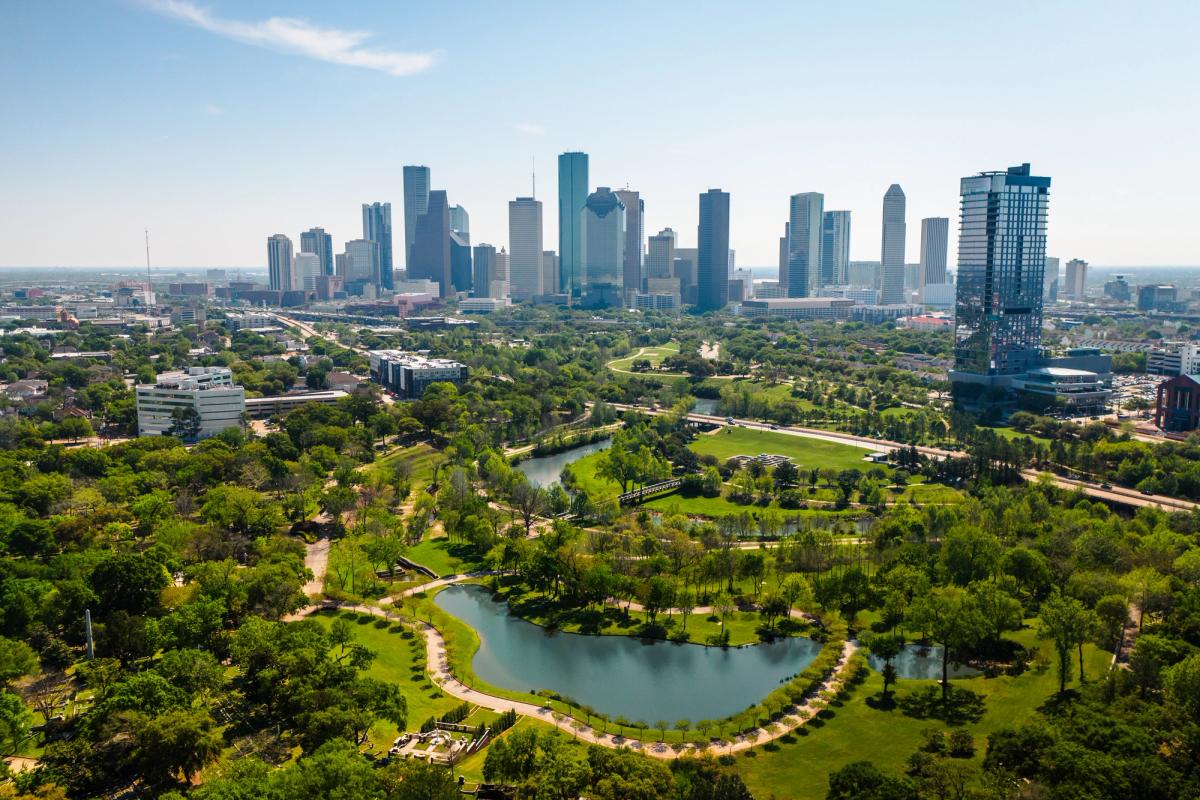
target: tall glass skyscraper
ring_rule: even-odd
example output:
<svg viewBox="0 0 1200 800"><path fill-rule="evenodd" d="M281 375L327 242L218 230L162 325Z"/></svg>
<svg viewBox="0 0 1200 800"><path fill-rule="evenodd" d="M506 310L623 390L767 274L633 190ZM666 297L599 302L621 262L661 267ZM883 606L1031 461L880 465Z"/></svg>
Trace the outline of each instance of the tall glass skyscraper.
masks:
<svg viewBox="0 0 1200 800"><path fill-rule="evenodd" d="M955 367L950 379L988 384L988 377L1021 374L1040 359L1048 199L1051 178L1033 176L1028 163L1000 172L986 172L961 179L961 208L956 302Z"/></svg>
<svg viewBox="0 0 1200 800"><path fill-rule="evenodd" d="M824 211L822 223L821 265L820 286L848 284L851 211L847 210Z"/></svg>
<svg viewBox="0 0 1200 800"><path fill-rule="evenodd" d="M581 152L566 152L558 156L558 192L560 276L558 291L579 297L583 287L583 260L581 230L583 209L589 194L588 155Z"/></svg>
<svg viewBox="0 0 1200 800"><path fill-rule="evenodd" d="M405 263L407 269L411 263L412 253L416 240L416 220L428 210L430 186L430 169L426 166L403 166L404 226L405 239L404 243Z"/></svg>
<svg viewBox="0 0 1200 800"><path fill-rule="evenodd" d="M393 276L393 258L391 208L390 203L362 204L363 239L377 242L380 247L380 288L392 289L394 285Z"/></svg>
<svg viewBox="0 0 1200 800"><path fill-rule="evenodd" d="M631 293L641 291L643 283L644 237L644 202L637 191L622 189L614 192L625 207L625 221L626 239L624 249L623 287L628 306L633 306Z"/></svg>
<svg viewBox="0 0 1200 800"><path fill-rule="evenodd" d="M802 297L815 296L816 290L820 285L820 271L824 197L821 193L809 192L792 195L790 201L788 229L789 233L788 260L785 284L788 297Z"/></svg>
<svg viewBox="0 0 1200 800"><path fill-rule="evenodd" d="M334 275L332 238L323 228L316 227L300 234L300 252L305 253L312 253L318 255L321 267L321 275Z"/></svg>
<svg viewBox="0 0 1200 800"><path fill-rule="evenodd" d="M948 280L947 268L948 246L948 218L922 218L921 225L921 240L920 263L918 273L918 286L922 289L927 285L937 285L946 284Z"/></svg>
<svg viewBox="0 0 1200 800"><path fill-rule="evenodd" d="M906 201L904 193L899 184L892 184L885 194L883 201L883 214L880 283L880 302L884 304L897 304L905 302L905 259L906 225L905 221Z"/></svg>
<svg viewBox="0 0 1200 800"><path fill-rule="evenodd" d="M699 223L698 227L697 308L702 311L723 309L727 305L730 273L729 258L730 194L719 189L711 189L699 196Z"/></svg>
<svg viewBox="0 0 1200 800"><path fill-rule="evenodd" d="M455 205L450 207L449 212L450 228L453 233L458 233L461 239L469 244L470 240L469 219L469 215L465 208L460 205Z"/></svg>
<svg viewBox="0 0 1200 800"><path fill-rule="evenodd" d="M587 196L581 216L580 243L583 259L583 293L591 297L593 301L608 305L622 302L623 296L625 235L626 231L626 209L618 196L607 187L598 187L596 191Z"/></svg>
<svg viewBox="0 0 1200 800"><path fill-rule="evenodd" d="M454 294L451 266L449 207L446 192L442 190L429 191L426 212L417 219L414 234L414 241L407 276L411 278L425 278L439 283L442 297L448 297Z"/></svg>
<svg viewBox="0 0 1200 800"><path fill-rule="evenodd" d="M276 234L268 237L268 285L271 290L289 291L297 287L293 287L293 247L291 239L283 234Z"/></svg>

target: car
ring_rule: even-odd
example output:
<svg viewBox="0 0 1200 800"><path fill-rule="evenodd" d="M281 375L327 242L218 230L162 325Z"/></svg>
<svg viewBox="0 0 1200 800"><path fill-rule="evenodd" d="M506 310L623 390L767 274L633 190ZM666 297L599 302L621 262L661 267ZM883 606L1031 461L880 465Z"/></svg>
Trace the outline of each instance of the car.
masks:
<svg viewBox="0 0 1200 800"><path fill-rule="evenodd" d="M1153 496L1154 492L1150 490L1146 489L1140 489L1139 492L1144 495L1149 496Z"/></svg>
<svg viewBox="0 0 1200 800"><path fill-rule="evenodd" d="M734 422L734 418L730 417L726 417L725 420L726 424L733 424Z"/></svg>
<svg viewBox="0 0 1200 800"><path fill-rule="evenodd" d="M778 430L780 426L773 424L772 423L769 427L770 430Z"/></svg>
<svg viewBox="0 0 1200 800"><path fill-rule="evenodd" d="M1100 484L1100 488L1105 490L1109 490L1112 489L1112 485L1106 482Z"/></svg>

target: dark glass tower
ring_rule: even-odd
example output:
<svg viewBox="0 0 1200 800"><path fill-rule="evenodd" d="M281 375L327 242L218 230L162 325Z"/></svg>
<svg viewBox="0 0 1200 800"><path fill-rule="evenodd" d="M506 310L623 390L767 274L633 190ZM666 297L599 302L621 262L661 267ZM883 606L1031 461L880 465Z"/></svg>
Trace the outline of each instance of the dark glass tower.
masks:
<svg viewBox="0 0 1200 800"><path fill-rule="evenodd" d="M558 291L580 297L583 287L582 212L589 193L588 182L588 155L581 152L565 152L558 157L558 191L560 275Z"/></svg>
<svg viewBox="0 0 1200 800"><path fill-rule="evenodd" d="M393 273L394 268L393 264L391 203L362 204L363 239L378 242L380 249L380 288L390 289L394 288Z"/></svg>
<svg viewBox="0 0 1200 800"><path fill-rule="evenodd" d="M411 278L425 278L439 283L441 296L448 297L454 294L451 260L448 196L444 190L429 191L427 211L416 220L412 258L407 274Z"/></svg>
<svg viewBox="0 0 1200 800"><path fill-rule="evenodd" d="M1048 200L1051 178L1032 176L1029 163L1000 172L987 172L961 179L961 206L956 305L955 379L987 384L990 377L1022 374L1040 359Z"/></svg>
<svg viewBox="0 0 1200 800"><path fill-rule="evenodd" d="M728 304L730 194L719 189L711 189L699 196L698 259L697 277L698 285L697 308L702 311L723 309Z"/></svg>
<svg viewBox="0 0 1200 800"><path fill-rule="evenodd" d="M313 228L300 234L300 252L317 254L321 263L321 275L334 275L333 250L331 236L321 228Z"/></svg>

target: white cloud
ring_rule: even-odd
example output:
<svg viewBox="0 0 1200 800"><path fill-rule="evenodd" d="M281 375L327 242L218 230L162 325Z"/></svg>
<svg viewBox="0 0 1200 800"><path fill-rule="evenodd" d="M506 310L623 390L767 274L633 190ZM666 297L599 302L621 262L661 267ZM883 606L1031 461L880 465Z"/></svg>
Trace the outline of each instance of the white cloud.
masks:
<svg viewBox="0 0 1200 800"><path fill-rule="evenodd" d="M203 110L205 114L212 116L216 116L224 114L224 109L219 106L210 104L205 106Z"/></svg>
<svg viewBox="0 0 1200 800"><path fill-rule="evenodd" d="M363 47L362 43L372 35L367 32L323 28L301 19L276 17L250 22L221 18L187 0L143 0L146 6L157 12L226 38L253 45L273 48L332 63L381 71L394 76L407 76L429 69L435 61L436 53L411 53Z"/></svg>
<svg viewBox="0 0 1200 800"><path fill-rule="evenodd" d="M543 136L547 134L547 128L540 124L528 122L521 122L514 125L514 128L518 131L527 134L539 136Z"/></svg>

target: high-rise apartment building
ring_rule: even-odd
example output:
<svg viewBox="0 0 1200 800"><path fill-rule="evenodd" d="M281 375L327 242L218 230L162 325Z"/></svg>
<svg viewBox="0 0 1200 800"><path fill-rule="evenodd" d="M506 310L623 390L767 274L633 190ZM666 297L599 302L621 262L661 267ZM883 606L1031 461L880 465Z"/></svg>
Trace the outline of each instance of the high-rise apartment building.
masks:
<svg viewBox="0 0 1200 800"><path fill-rule="evenodd" d="M614 191L625 207L625 235L623 281L624 290L627 297L633 293L641 290L643 283L644 235L644 202L637 191L626 189ZM627 302L631 307L632 303Z"/></svg>
<svg viewBox="0 0 1200 800"><path fill-rule="evenodd" d="M917 278L920 290L930 284L940 285L948 282L947 264L948 252L948 238L949 218L924 218L921 223L921 238L920 261Z"/></svg>
<svg viewBox="0 0 1200 800"><path fill-rule="evenodd" d="M670 228L665 228L656 235L649 237L646 264L646 274L647 280L652 279L671 278L673 274L673 267L676 254L675 246L676 242L676 233Z"/></svg>
<svg viewBox="0 0 1200 800"><path fill-rule="evenodd" d="M346 242L344 258L343 284L348 294L356 295L369 294L373 295L381 283L380 271L381 267L380 244L373 240L360 239ZM368 292L364 289L368 286L372 287Z"/></svg>
<svg viewBox="0 0 1200 800"><path fill-rule="evenodd" d="M575 297L580 296L583 286L582 214L588 196L589 176L588 155L581 152L566 152L558 156L558 197L559 231L558 251L560 260L560 284L557 290Z"/></svg>
<svg viewBox="0 0 1200 800"><path fill-rule="evenodd" d="M543 219L541 202L531 197L519 197L509 202L509 248L508 277L511 295L514 300L525 301L546 293L543 283Z"/></svg>
<svg viewBox="0 0 1200 800"><path fill-rule="evenodd" d="M293 289L292 269L293 265L293 247L291 239L283 234L276 234L268 237L268 285L271 290L282 291L289 291Z"/></svg>
<svg viewBox="0 0 1200 800"><path fill-rule="evenodd" d="M1045 300L1053 303L1057 301L1060 283L1060 259L1056 257L1046 257L1045 262L1044 285L1044 291L1043 295Z"/></svg>
<svg viewBox="0 0 1200 800"><path fill-rule="evenodd" d="M405 268L410 267L412 255L416 242L416 231L417 221L428 209L430 186L430 168L426 166L403 166L404 215L405 233Z"/></svg>
<svg viewBox="0 0 1200 800"><path fill-rule="evenodd" d="M318 255L321 266L321 274L326 275L334 274L332 237L321 228L316 227L300 233L300 252L305 253L312 253Z"/></svg>
<svg viewBox="0 0 1200 800"><path fill-rule="evenodd" d="M490 289L492 281L496 279L496 250L493 245L482 243L473 247L473 297L490 297Z"/></svg>
<svg viewBox="0 0 1200 800"><path fill-rule="evenodd" d="M462 240L469 244L470 242L469 219L469 215L465 208L460 205L454 205L449 208L449 219L450 229L453 233L457 233Z"/></svg>
<svg viewBox="0 0 1200 800"><path fill-rule="evenodd" d="M847 284L849 258L851 212L847 210L824 211L822 224L821 263L821 286Z"/></svg>
<svg viewBox="0 0 1200 800"><path fill-rule="evenodd" d="M821 193L809 192L791 195L788 228L789 237L787 271L780 276L780 283L786 287L787 297L803 297L814 296L820 284L821 253L824 197Z"/></svg>
<svg viewBox="0 0 1200 800"><path fill-rule="evenodd" d="M1063 293L1068 299L1080 301L1085 300L1088 263L1081 259L1073 259L1067 262Z"/></svg>
<svg viewBox="0 0 1200 800"><path fill-rule="evenodd" d="M892 184L885 194L883 201L883 216L880 278L881 304L897 304L905 302L904 278L906 231L905 215L906 199L902 189L898 184Z"/></svg>
<svg viewBox="0 0 1200 800"><path fill-rule="evenodd" d="M451 297L454 293L452 273L448 200L445 190L430 190L428 194L427 209L416 221L411 259L407 272L407 279L427 279L439 283L442 297Z"/></svg>
<svg viewBox="0 0 1200 800"><path fill-rule="evenodd" d="M1015 376L1038 364L1040 358L1048 198L1051 178L1032 175L1029 163L1000 172L986 172L961 179L961 206L955 324L955 366L951 381L991 384L997 376Z"/></svg>
<svg viewBox="0 0 1200 800"><path fill-rule="evenodd" d="M613 304L623 300L625 233L626 209L618 196L607 187L598 187L596 191L588 195L581 216L581 243L583 259L583 289L585 295L591 295L594 303L603 296L602 304Z"/></svg>
<svg viewBox="0 0 1200 800"><path fill-rule="evenodd" d="M292 273L293 289L315 290L317 278L323 274L319 254L302 252L294 255Z"/></svg>
<svg viewBox="0 0 1200 800"><path fill-rule="evenodd" d="M392 289L394 285L393 272L394 272L391 209L390 203L362 204L363 239L378 242L380 247L380 282L377 288Z"/></svg>
<svg viewBox="0 0 1200 800"><path fill-rule="evenodd" d="M702 311L723 309L727 305L730 273L729 264L730 194L719 189L711 189L699 196L698 253L697 274L697 308Z"/></svg>

